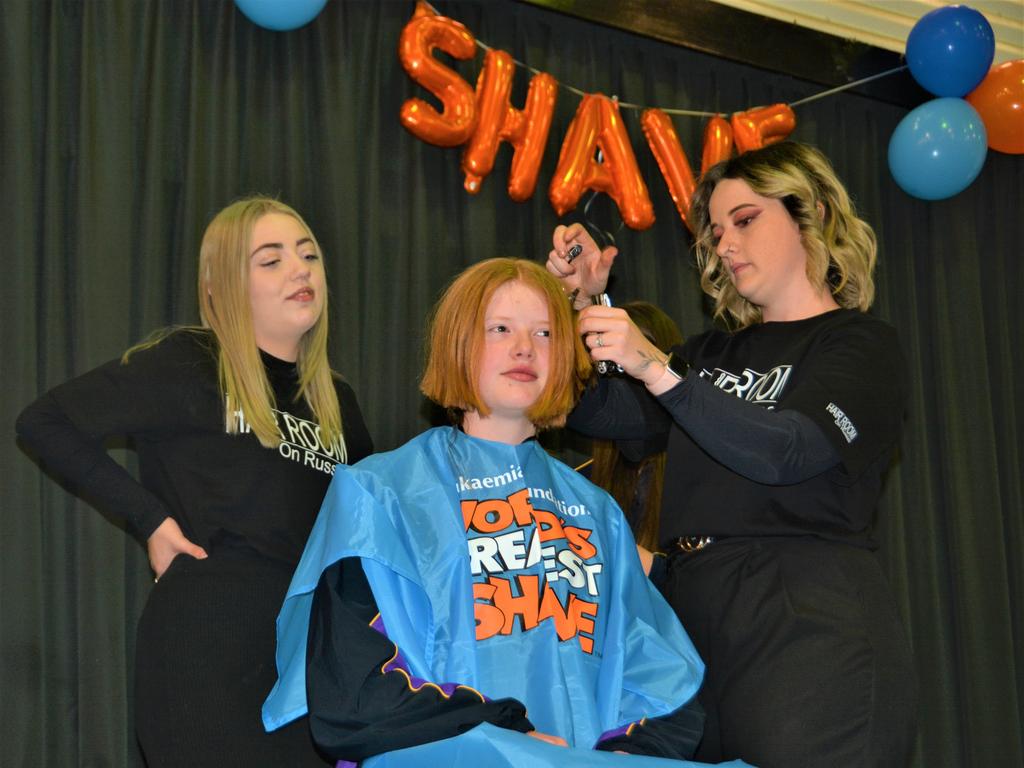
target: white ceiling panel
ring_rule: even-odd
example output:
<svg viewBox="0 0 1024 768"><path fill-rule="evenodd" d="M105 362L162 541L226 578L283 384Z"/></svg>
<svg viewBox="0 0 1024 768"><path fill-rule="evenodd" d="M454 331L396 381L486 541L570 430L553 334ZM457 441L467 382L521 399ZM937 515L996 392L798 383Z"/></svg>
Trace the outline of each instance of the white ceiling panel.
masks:
<svg viewBox="0 0 1024 768"><path fill-rule="evenodd" d="M712 0L718 3L848 39L851 39L903 54L907 37L917 21L928 12L950 4L939 0ZM995 63L1024 58L1024 0L974 0L967 4L984 15L993 28L996 40Z"/></svg>

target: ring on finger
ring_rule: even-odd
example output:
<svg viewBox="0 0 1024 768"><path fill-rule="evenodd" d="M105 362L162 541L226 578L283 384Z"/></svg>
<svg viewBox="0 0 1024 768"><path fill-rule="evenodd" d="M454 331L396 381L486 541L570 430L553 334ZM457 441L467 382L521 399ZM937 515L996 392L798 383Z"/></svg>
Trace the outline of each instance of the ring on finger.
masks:
<svg viewBox="0 0 1024 768"><path fill-rule="evenodd" d="M596 346L599 347L603 347L604 345L602 335L602 333L598 333L597 335L596 333Z"/></svg>

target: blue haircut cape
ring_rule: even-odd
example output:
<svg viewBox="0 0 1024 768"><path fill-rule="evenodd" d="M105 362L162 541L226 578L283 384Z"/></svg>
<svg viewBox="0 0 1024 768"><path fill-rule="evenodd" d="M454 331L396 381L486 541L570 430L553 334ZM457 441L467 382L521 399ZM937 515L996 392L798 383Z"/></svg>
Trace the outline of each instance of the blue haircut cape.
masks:
<svg viewBox="0 0 1024 768"><path fill-rule="evenodd" d="M468 685L491 699L511 697L523 702L537 730L563 737L573 749L556 748L521 734L485 724L459 736L374 757L365 765L421 765L441 752L487 765L511 748L509 765L545 764L551 748L560 765L594 765L596 742L644 719L671 713L695 696L703 675L703 664L671 609L644 575L628 524L610 496L546 453L534 439L516 446L473 438L451 428L431 429L395 451L373 455L352 467L339 466L277 619L277 682L263 707L264 726L271 731L305 714L306 641L313 592L324 569L343 558L360 557L388 635L404 658L411 676L440 685Z"/></svg>

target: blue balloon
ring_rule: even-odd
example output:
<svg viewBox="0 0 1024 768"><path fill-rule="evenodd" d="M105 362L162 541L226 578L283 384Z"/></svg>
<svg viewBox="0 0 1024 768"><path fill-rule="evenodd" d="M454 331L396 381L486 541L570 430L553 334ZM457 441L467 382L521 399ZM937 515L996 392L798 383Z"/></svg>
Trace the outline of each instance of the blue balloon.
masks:
<svg viewBox="0 0 1024 768"><path fill-rule="evenodd" d="M961 97L971 92L986 76L994 58L995 42L992 27L982 13L962 5L950 5L931 11L918 20L908 36L906 48L906 59L913 76L923 88L937 96Z"/></svg>
<svg viewBox="0 0 1024 768"><path fill-rule="evenodd" d="M987 135L982 119L976 110L963 99L946 97L932 100L916 108L904 117L893 132L888 149L888 162L893 177L899 186L910 195L927 200L936 200L951 197L966 188L978 175L983 167L987 152Z"/></svg>
<svg viewBox="0 0 1024 768"><path fill-rule="evenodd" d="M259 26L276 31L286 31L298 28L313 20L323 8L328 0L235 0L237 6L246 17Z"/></svg>

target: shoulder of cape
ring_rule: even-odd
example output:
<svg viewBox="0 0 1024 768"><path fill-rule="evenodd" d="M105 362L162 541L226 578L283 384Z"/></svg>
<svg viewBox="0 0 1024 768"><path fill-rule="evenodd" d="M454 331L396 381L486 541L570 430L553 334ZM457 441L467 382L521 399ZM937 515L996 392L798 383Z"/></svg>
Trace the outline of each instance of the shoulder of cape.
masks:
<svg viewBox="0 0 1024 768"><path fill-rule="evenodd" d="M338 471L361 483L376 486L408 486L410 471L415 467L419 471L436 469L436 464L433 460L446 437L444 428L434 428L422 433L395 449L372 454L350 466L339 465ZM421 483L426 479L421 476L416 482Z"/></svg>

